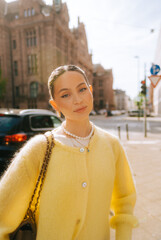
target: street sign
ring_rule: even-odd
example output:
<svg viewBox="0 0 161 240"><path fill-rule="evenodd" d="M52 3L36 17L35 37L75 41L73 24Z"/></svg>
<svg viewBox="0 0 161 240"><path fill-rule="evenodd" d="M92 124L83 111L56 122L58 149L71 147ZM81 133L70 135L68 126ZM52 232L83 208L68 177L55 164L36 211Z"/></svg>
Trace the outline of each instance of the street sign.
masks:
<svg viewBox="0 0 161 240"><path fill-rule="evenodd" d="M151 83L154 88L156 87L161 78L161 75L152 75L148 77L150 79Z"/></svg>
<svg viewBox="0 0 161 240"><path fill-rule="evenodd" d="M158 74L160 70L160 66L158 65L152 65L151 69L150 70L151 74L153 75L157 75Z"/></svg>

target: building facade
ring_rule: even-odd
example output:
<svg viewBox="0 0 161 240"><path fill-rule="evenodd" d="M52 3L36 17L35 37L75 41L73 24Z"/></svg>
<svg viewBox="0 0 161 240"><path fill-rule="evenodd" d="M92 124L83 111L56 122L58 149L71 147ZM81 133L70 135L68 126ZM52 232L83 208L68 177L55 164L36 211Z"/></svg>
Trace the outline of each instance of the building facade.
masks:
<svg viewBox="0 0 161 240"><path fill-rule="evenodd" d="M112 69L107 70L103 68L104 67L99 64L95 64L93 67L93 86L94 104L94 108L95 110L104 109L110 110L114 109L113 89L113 78Z"/></svg>
<svg viewBox="0 0 161 240"><path fill-rule="evenodd" d="M152 93L151 94L153 98L153 110L156 115L161 115L161 79L155 88L154 89L151 85L152 90L151 88ZM156 64L160 66L161 68L161 29L160 27L160 31L157 44L156 49L155 57L154 60L154 64ZM161 73L160 71L158 75L161 75Z"/></svg>
<svg viewBox="0 0 161 240"><path fill-rule="evenodd" d="M120 89L115 89L114 91L114 95L115 109L118 110L128 110L129 104L129 98L126 94L126 92Z"/></svg>
<svg viewBox="0 0 161 240"><path fill-rule="evenodd" d="M3 0L0 0L0 67L2 74L2 78L6 80L6 93L1 100L1 107L34 108L49 108L48 102L49 98L47 86L48 78L53 69L61 65L70 64L74 64L79 66L86 72L91 85L93 82L93 71L92 58L89 52L84 24L78 20L78 24L77 28L71 29L69 27L69 17L66 3L62 3L61 0L53 1L52 6L47 5L41 0L17 0L13 2L7 3Z"/></svg>

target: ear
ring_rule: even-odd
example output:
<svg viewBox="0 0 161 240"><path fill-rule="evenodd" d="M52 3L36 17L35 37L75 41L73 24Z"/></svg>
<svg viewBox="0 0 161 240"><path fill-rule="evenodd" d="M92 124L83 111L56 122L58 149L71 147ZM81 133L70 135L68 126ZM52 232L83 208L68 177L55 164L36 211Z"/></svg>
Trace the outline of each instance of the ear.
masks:
<svg viewBox="0 0 161 240"><path fill-rule="evenodd" d="M89 85L89 90L90 88L91 93L93 93L93 89L92 85Z"/></svg>
<svg viewBox="0 0 161 240"><path fill-rule="evenodd" d="M57 111L58 111L58 109L57 105L53 99L50 99L49 102L52 107Z"/></svg>

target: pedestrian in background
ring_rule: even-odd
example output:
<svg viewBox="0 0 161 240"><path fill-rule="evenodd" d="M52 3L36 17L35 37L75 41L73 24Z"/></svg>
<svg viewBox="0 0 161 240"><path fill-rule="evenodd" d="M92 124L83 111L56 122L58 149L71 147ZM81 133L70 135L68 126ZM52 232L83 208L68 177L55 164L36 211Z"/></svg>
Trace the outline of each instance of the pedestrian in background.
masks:
<svg viewBox="0 0 161 240"><path fill-rule="evenodd" d="M76 66L70 65L57 68L51 74L48 82L50 97L50 103L59 114L61 113L65 116L65 120L61 126L52 131L55 145L52 152L44 184L42 190L36 216L37 232L37 240L110 240L110 226L116 229L116 240L130 240L132 235L132 228L137 226L137 220L133 213L136 197L136 193L132 175L124 150L118 139L102 129L94 125L89 119L89 115L93 107L93 101L92 88L83 70ZM46 147L45 139L43 135L37 135L27 142L25 145L15 157L8 169L0 181L0 240L7 240L9 233L14 231L24 218L30 200L36 183L44 156ZM110 208L114 211L115 215L110 218Z"/></svg>

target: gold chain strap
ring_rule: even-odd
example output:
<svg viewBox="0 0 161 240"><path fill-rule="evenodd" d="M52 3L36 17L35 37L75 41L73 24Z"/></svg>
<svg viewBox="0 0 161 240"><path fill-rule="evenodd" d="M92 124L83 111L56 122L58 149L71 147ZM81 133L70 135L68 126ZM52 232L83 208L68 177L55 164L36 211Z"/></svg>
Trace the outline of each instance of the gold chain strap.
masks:
<svg viewBox="0 0 161 240"><path fill-rule="evenodd" d="M48 165L52 151L52 150L54 146L54 140L52 132L51 134L51 143L50 145L48 137L44 134L45 137L47 142L47 146L45 155L41 169L36 185L32 196L25 217L26 219L30 214L31 210L31 206L33 202L34 198L39 187L38 195L36 200L34 212L33 210L32 214L33 219L35 222L35 217L39 201L40 197L40 192L41 194L43 184L45 179L46 174ZM40 187L38 186L40 185Z"/></svg>

